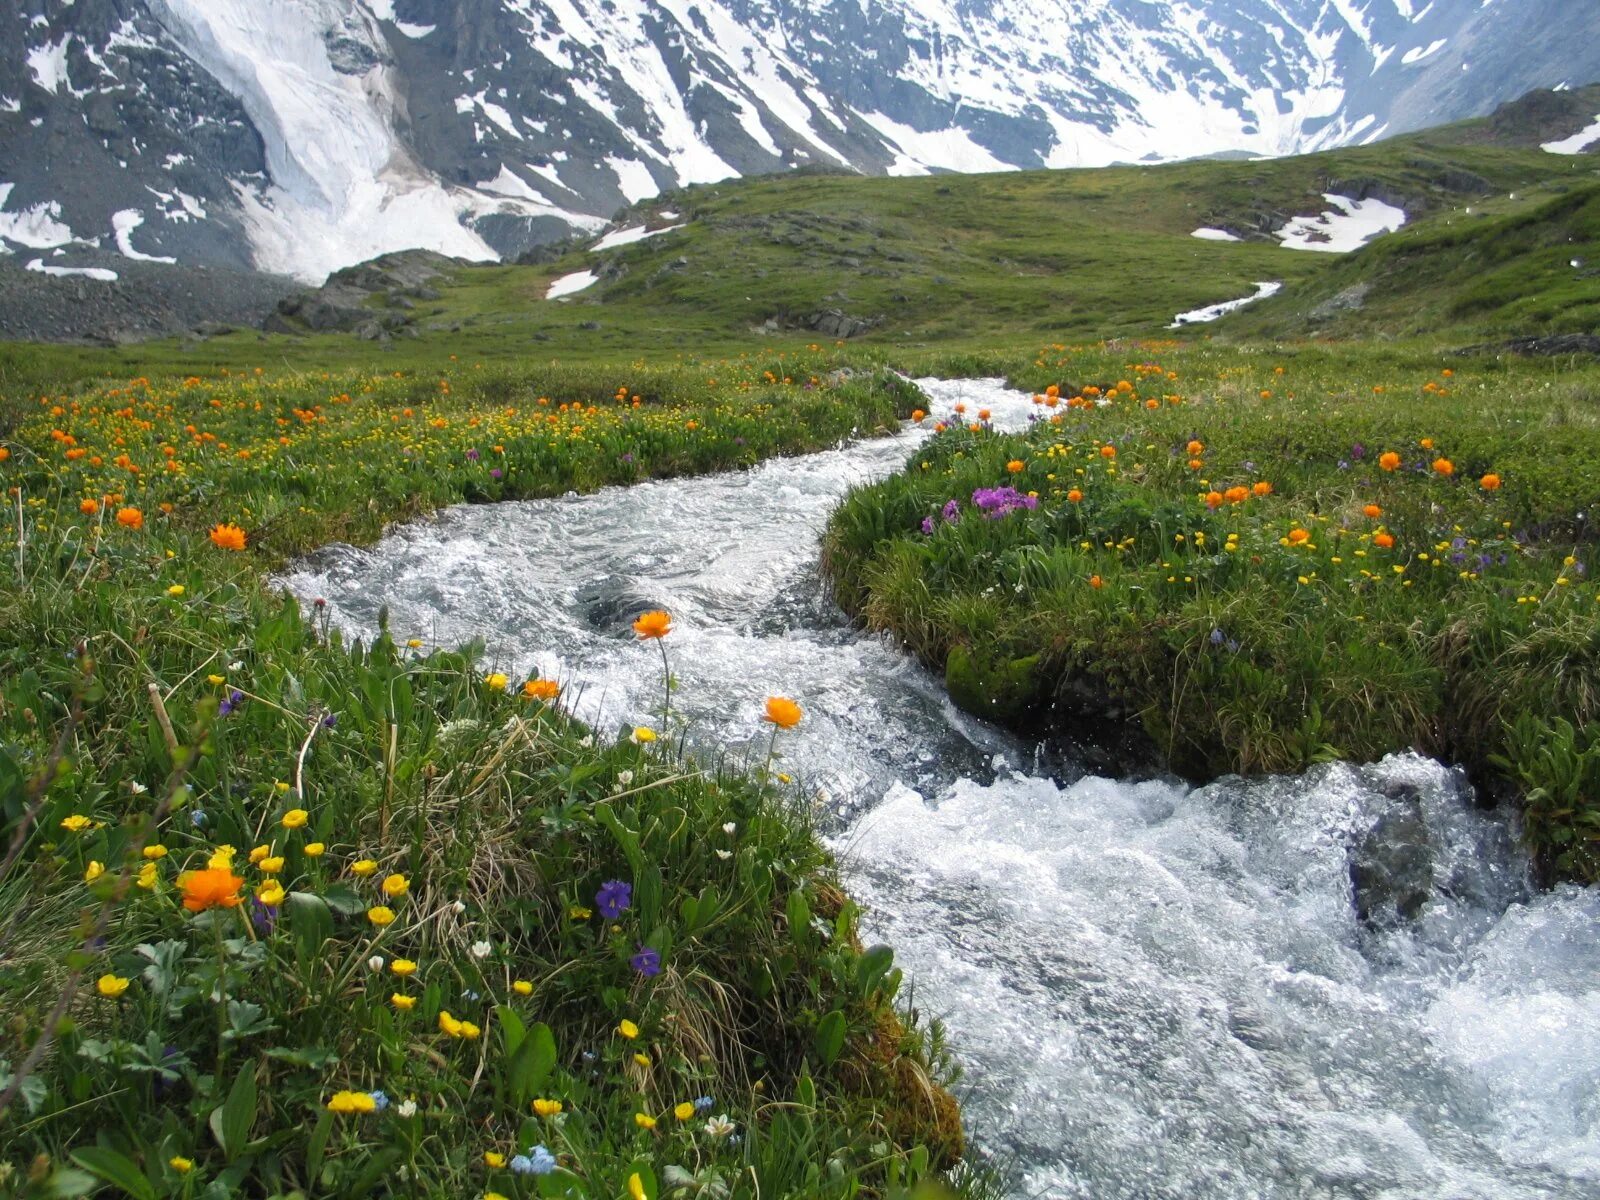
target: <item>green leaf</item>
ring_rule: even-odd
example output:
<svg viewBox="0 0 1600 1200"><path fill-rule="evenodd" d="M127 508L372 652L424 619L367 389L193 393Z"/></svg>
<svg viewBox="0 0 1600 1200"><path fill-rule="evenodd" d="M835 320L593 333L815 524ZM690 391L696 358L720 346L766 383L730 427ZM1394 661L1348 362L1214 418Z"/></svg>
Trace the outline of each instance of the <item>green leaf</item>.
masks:
<svg viewBox="0 0 1600 1200"><path fill-rule="evenodd" d="M99 1178L138 1200L156 1200L157 1194L153 1185L132 1160L117 1151L102 1147L88 1147L71 1153L72 1160Z"/></svg>
<svg viewBox="0 0 1600 1200"><path fill-rule="evenodd" d="M332 1129L333 1113L324 1107L308 1139L306 1155L306 1180L309 1186L314 1188L318 1185L325 1150Z"/></svg>
<svg viewBox="0 0 1600 1200"><path fill-rule="evenodd" d="M811 939L811 909L803 893L798 889L790 893L787 903L787 917L791 939L802 952L808 949Z"/></svg>
<svg viewBox="0 0 1600 1200"><path fill-rule="evenodd" d="M241 1068L224 1103L212 1112L209 1123L216 1140L230 1162L240 1153L247 1141L250 1130L254 1123L257 1109L257 1089L255 1079L255 1063L251 1061Z"/></svg>
<svg viewBox="0 0 1600 1200"><path fill-rule="evenodd" d="M352 1200L363 1200L371 1194L379 1178L383 1176L400 1156L400 1151L395 1148L386 1148L372 1155L365 1168L353 1181L344 1194Z"/></svg>
<svg viewBox="0 0 1600 1200"><path fill-rule="evenodd" d="M553 1034L547 1025L539 1021L532 1026L508 1064L507 1072L513 1104L520 1109L535 1094L555 1064L557 1053Z"/></svg>
<svg viewBox="0 0 1600 1200"><path fill-rule="evenodd" d="M503 1032L503 1052L508 1061L515 1056L526 1035L526 1026L520 1017L509 1005L498 1005L496 1009L496 1014Z"/></svg>
<svg viewBox="0 0 1600 1200"><path fill-rule="evenodd" d="M286 914L294 942L296 955L303 967L318 960L323 945L333 937L334 931L332 914L326 901L320 896L311 893L295 891L286 896Z"/></svg>
<svg viewBox="0 0 1600 1200"><path fill-rule="evenodd" d="M843 1011L833 1010L823 1017L818 1024L815 1035L815 1044L818 1056L824 1066L831 1066L837 1058L843 1047L847 1030L847 1024Z"/></svg>

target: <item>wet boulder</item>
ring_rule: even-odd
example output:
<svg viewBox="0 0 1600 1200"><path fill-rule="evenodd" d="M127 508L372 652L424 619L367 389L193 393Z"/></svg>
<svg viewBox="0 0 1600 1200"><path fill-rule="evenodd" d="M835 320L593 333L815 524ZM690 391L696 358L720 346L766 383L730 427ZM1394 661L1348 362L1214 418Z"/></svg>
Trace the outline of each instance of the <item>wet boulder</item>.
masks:
<svg viewBox="0 0 1600 1200"><path fill-rule="evenodd" d="M1349 869L1353 901L1359 920L1370 928L1390 928L1416 920L1433 894L1435 881L1435 853L1422 809L1420 793L1408 784L1390 789L1391 804L1350 852Z"/></svg>

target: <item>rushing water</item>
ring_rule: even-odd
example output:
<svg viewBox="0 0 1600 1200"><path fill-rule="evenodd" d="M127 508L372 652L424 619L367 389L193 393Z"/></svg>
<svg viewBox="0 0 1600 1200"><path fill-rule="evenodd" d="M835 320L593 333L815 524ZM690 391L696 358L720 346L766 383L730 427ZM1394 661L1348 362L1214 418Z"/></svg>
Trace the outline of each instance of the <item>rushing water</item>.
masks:
<svg viewBox="0 0 1600 1200"><path fill-rule="evenodd" d="M660 661L628 629L638 610L668 608L679 625L669 643L680 688L673 701L701 746L762 753L761 701L773 692L796 696L807 718L785 741L784 769L825 795L854 892L870 907L869 934L893 943L922 1013L944 1018L967 1072L961 1091L976 1140L1023 1196L1090 1198L1221 1197L1503 1198L1600 1196L1600 892L1571 889L1533 896L1502 822L1474 811L1453 772L1419 756L1205 788L1084 778L1068 786L1037 776L1029 748L951 708L939 683L888 644L851 628L826 599L816 569L818 533L845 490L898 468L922 431L724 474L541 501L458 508L398 530L371 549L328 548L284 580L301 597L325 596L338 624L368 634L385 604L394 634L450 645L482 637L494 663L560 677L578 714L606 728L647 721L659 701ZM1369 862L1375 847L1390 882L1422 906L1413 921L1362 921L1353 898L1352 864ZM993 382L923 383L941 412L962 399L1003 426L1023 426L1033 406Z"/></svg>

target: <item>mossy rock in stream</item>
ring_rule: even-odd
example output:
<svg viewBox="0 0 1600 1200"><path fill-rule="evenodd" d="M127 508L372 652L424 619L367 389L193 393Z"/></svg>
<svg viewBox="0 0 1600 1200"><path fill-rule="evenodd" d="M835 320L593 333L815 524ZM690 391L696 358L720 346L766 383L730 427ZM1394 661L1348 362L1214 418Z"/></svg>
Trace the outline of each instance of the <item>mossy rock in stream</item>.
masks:
<svg viewBox="0 0 1600 1200"><path fill-rule="evenodd" d="M1036 672L1039 656L1035 655L979 665L966 647L957 644L948 652L945 669L945 683L949 694L956 705L969 713L1011 728L1024 728L1034 720L1043 696L1043 687Z"/></svg>

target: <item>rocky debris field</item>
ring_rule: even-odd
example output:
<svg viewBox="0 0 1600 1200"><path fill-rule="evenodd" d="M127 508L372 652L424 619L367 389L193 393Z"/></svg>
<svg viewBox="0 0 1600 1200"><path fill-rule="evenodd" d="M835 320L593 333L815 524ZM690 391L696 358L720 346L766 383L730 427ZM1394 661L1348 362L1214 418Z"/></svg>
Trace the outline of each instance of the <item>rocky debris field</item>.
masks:
<svg viewBox="0 0 1600 1200"><path fill-rule="evenodd" d="M229 327L258 326L297 285L292 279L249 271L137 262L109 254L93 265L118 276L113 282L81 275L54 276L26 269L26 260L0 255L0 339L58 342L119 343L176 335L208 335Z"/></svg>

